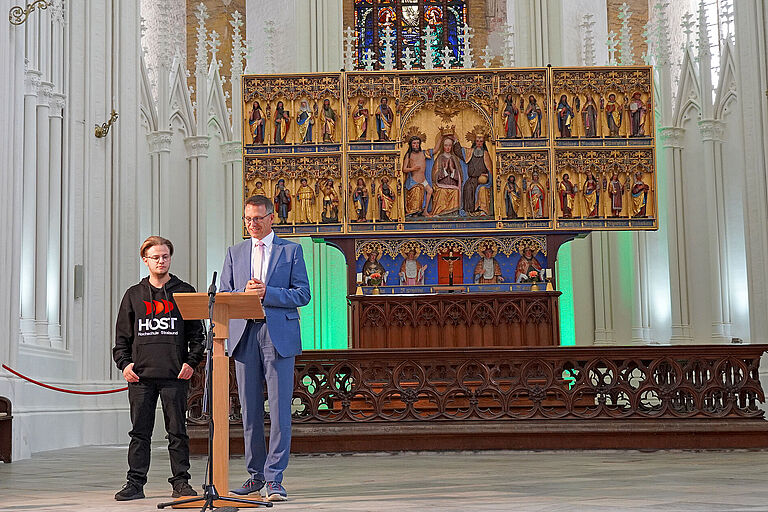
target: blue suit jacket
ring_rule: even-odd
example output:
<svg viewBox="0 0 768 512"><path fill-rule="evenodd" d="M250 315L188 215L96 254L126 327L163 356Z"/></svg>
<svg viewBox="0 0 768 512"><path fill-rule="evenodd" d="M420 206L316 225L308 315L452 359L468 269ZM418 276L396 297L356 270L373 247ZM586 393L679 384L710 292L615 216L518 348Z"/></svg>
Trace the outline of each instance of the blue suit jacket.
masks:
<svg viewBox="0 0 768 512"><path fill-rule="evenodd" d="M307 304L311 298L308 278L302 248L299 244L281 239L275 235L265 280L266 292L262 302L266 318L268 332L277 351L283 358L301 354L301 343L298 308ZM251 261L252 241L249 239L228 248L221 276L220 292L243 292L248 281L251 277ZM228 354L233 355L236 345L242 340L247 320L237 319L229 322Z"/></svg>

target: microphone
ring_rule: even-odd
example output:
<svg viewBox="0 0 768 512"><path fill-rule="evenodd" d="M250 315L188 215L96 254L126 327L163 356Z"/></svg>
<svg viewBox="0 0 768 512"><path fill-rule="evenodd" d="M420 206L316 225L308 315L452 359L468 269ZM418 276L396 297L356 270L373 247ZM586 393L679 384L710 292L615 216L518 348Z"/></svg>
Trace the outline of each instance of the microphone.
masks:
<svg viewBox="0 0 768 512"><path fill-rule="evenodd" d="M215 270L213 273L213 277L210 285L208 289L208 295L215 295L217 290L216 285L217 272Z"/></svg>

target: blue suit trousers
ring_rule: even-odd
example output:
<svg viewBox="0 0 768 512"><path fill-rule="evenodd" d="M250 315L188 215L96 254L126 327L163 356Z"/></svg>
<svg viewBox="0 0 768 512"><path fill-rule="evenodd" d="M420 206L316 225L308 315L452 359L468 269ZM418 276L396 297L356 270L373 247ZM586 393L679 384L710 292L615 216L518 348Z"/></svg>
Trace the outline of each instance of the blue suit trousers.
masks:
<svg viewBox="0 0 768 512"><path fill-rule="evenodd" d="M281 357L270 339L266 322L249 320L247 324L245 333L236 347L232 356L235 360L236 376L243 420L246 467L251 477L280 483L289 460L291 437L291 409L294 379L294 369L295 357ZM263 386L265 382L267 386L270 420L269 450L266 449L264 430L264 399Z"/></svg>

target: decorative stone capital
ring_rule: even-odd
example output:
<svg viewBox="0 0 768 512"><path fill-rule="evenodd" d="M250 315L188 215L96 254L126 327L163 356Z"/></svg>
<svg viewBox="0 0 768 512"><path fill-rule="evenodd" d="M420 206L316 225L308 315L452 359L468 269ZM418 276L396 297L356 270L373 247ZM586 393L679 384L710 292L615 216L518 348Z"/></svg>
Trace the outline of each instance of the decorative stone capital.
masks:
<svg viewBox="0 0 768 512"><path fill-rule="evenodd" d="M54 90L53 84L49 82L40 82L38 88L38 105L46 106L50 106L53 98Z"/></svg>
<svg viewBox="0 0 768 512"><path fill-rule="evenodd" d="M149 145L150 153L157 153L166 152L169 154L172 140L172 131L155 131L147 134L147 138Z"/></svg>
<svg viewBox="0 0 768 512"><path fill-rule="evenodd" d="M41 82L42 72L32 69L25 69L25 78L24 82L25 86L25 95L36 95L38 94Z"/></svg>
<svg viewBox="0 0 768 512"><path fill-rule="evenodd" d="M708 141L723 142L724 124L722 121L714 119L701 119L698 123L703 142L704 141Z"/></svg>
<svg viewBox="0 0 768 512"><path fill-rule="evenodd" d="M48 103L50 110L49 117L63 117L63 110L66 105L66 95L58 92L54 92L50 95Z"/></svg>
<svg viewBox="0 0 768 512"><path fill-rule="evenodd" d="M683 148L683 137L686 129L677 127L668 126L666 127L661 127L659 131L662 147L667 148Z"/></svg>
<svg viewBox="0 0 768 512"><path fill-rule="evenodd" d="M224 163L229 163L240 162L242 159L242 154L241 141L233 141L227 142L221 144L222 155Z"/></svg>
<svg viewBox="0 0 768 512"><path fill-rule="evenodd" d="M191 136L184 139L185 146L187 155L187 159L190 159L208 156L209 142L209 136Z"/></svg>

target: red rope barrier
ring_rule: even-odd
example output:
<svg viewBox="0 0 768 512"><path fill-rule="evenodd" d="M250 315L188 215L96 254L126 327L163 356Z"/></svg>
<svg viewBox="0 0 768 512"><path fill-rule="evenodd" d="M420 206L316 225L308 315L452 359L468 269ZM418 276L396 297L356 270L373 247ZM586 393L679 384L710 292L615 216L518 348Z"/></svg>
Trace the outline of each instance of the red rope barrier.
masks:
<svg viewBox="0 0 768 512"><path fill-rule="evenodd" d="M110 390L100 391L80 391L61 388L49 385L30 378L16 371L4 364L2 364L2 368L23 379L29 382L50 390L66 393L82 395L92 395L109 394L124 391L129 388L125 387Z"/></svg>

